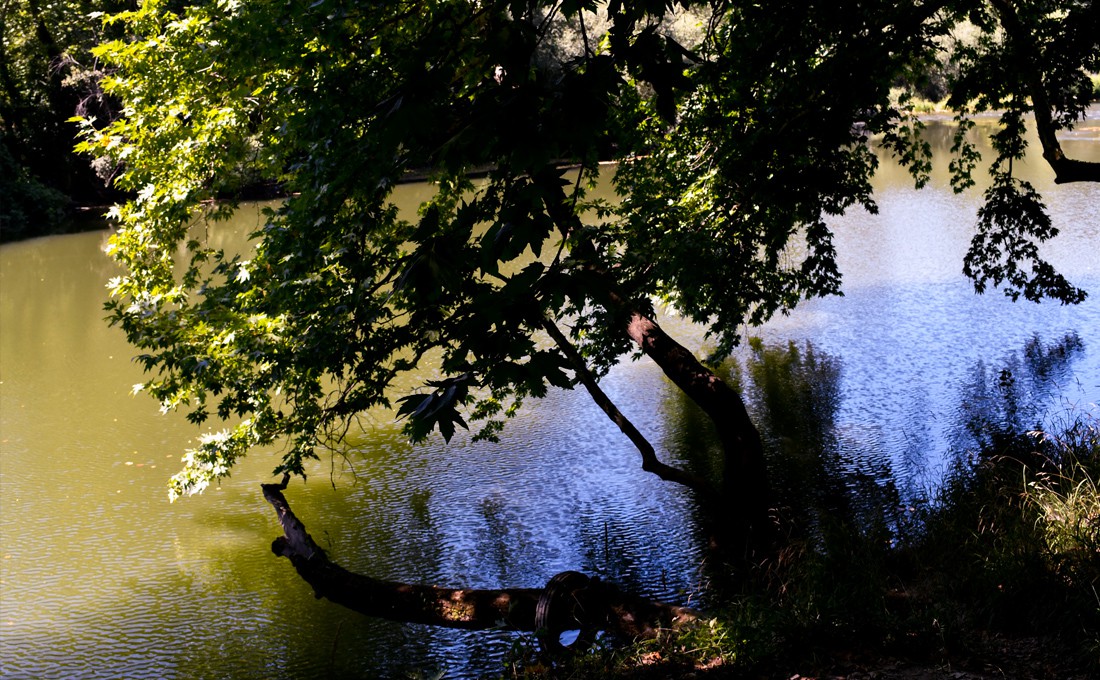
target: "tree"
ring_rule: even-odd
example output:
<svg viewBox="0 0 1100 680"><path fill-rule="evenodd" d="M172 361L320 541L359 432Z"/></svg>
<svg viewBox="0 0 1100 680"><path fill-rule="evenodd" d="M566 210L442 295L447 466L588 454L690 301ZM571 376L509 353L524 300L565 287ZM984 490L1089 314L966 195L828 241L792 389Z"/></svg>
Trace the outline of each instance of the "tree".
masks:
<svg viewBox="0 0 1100 680"><path fill-rule="evenodd" d="M1086 293L1070 284L1039 256L1036 244L1057 234L1033 185L1013 176L1013 163L1022 160L1027 146L1025 116L1032 112L1044 159L1055 173L1055 182L1100 181L1100 163L1079 161L1066 156L1057 139L1057 131L1070 129L1082 118L1091 98L1092 86L1088 74L1100 71L1100 6L1092 2L1015 2L1008 0L992 0L972 8L967 16L983 31L974 45L962 45L956 54L963 71L952 92L951 103L959 112L960 123L955 143L961 154L956 168L956 190L970 186L973 150L967 148L963 137L970 126L970 109L1000 111L1001 130L992 139L997 156L991 169L992 182L979 215L978 229L965 260L964 270L980 293L990 284L1004 287L1008 296L1036 301L1047 296L1069 303L1083 301Z"/></svg>
<svg viewBox="0 0 1100 680"><path fill-rule="evenodd" d="M78 128L68 120L76 115L102 115L112 108L98 87L98 68L89 50L102 38L99 22L93 20L95 15L119 10L132 4L126 0L0 0L0 167L5 168L0 177L0 224L4 239L26 233L40 233L66 220L69 202L86 203L118 198L107 190L87 160L73 153Z"/></svg>
<svg viewBox="0 0 1100 680"><path fill-rule="evenodd" d="M368 408L392 408L414 441L476 424L476 438L492 439L526 399L582 385L637 446L646 470L694 488L721 525L738 528L735 545L767 545L769 500L763 445L738 393L655 322L655 299L708 327L716 356L730 351L743 328L792 309L802 299L841 291L828 217L857 206L875 210L870 181L877 163L867 141L879 134L922 183L928 165L917 122L890 102L890 85L934 58L937 41L966 17L981 19L982 43L964 48L968 92L989 92L989 60L1010 44L1045 45L1046 33L997 31L1006 14L979 2L640 2L394 2L271 0L181 3L149 0L137 11L116 16L132 37L105 44L96 52L116 69L103 86L124 103L124 117L101 127L89 122L83 147L122 165L117 184L137 197L112 211L120 226L109 248L126 272L111 282L110 320L122 327L151 378L139 388L200 424L214 415L238 424L202 439L171 483L172 497L199 492L255 446L286 442L276 475L305 475L304 462L333 447ZM669 466L599 388L599 377L631 351L647 354L712 420L726 457L720 481ZM986 237L972 263L975 279L1071 301L1081 296L1016 239L1049 237L1028 205L997 200L980 224ZM211 249L195 225L229 216L236 206L211 200L240 183L244 172L275 178L290 194L280 208L269 210L248 257ZM1077 91L1063 86L1095 64L1095 31L1033 57L1058 125L1071 126L1083 110ZM411 221L400 218L388 197L409 171L424 171L439 189ZM443 375L412 394L395 393L391 385L428 355L439 357ZM664 27L675 11L698 15L702 37L686 46ZM596 201L590 192L606 159L620 161L613 177L621 202ZM1096 18L1087 3L1028 3L1033 15ZM294 530L276 550L302 561L314 553ZM1030 202L1026 186L1011 178L1011 153L998 167L1008 187ZM973 170L973 151L960 145L959 187ZM565 25L579 37L572 52L550 40ZM1032 99L1003 120L1020 147L1017 128ZM1032 269L989 270L1033 258Z"/></svg>

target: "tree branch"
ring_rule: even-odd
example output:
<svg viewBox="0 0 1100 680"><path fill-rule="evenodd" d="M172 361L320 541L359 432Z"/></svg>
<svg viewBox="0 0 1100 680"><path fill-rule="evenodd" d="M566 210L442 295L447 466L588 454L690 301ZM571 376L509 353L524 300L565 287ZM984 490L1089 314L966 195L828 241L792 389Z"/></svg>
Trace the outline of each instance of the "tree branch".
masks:
<svg viewBox="0 0 1100 680"><path fill-rule="evenodd" d="M685 485L709 499L713 499L717 492L714 486L705 478L666 464L659 460L652 445L617 407L600 387L575 346L570 342L553 321L546 318L543 322L543 327L572 364L578 378L589 393L593 400L630 440L635 445L642 457L642 469L657 475L661 479Z"/></svg>
<svg viewBox="0 0 1100 680"><path fill-rule="evenodd" d="M597 249L592 240L581 237L572 247L571 256L578 264L578 268L598 281L597 285L588 287L588 293L594 301L626 320L625 332L662 370L666 376L706 413L715 426L723 451L724 467L719 495L724 505L723 511L731 511L736 521L724 523L725 530L737 523L745 529L746 545L770 541L771 528L768 515L771 498L762 440L739 394L696 358L693 353L671 337L641 310L640 306L621 292L619 282L596 255ZM551 188L545 201L547 212L567 238L581 233L580 217L568 207L568 200L559 185Z"/></svg>
<svg viewBox="0 0 1100 680"><path fill-rule="evenodd" d="M329 559L324 550L315 543L300 520L293 513L283 493L290 478L286 474L280 484L261 484L264 497L274 508L284 534L273 541L272 550L276 555L288 558L299 574L314 590L315 595L365 615L397 621L473 630L503 627L546 634L572 629L603 629L634 637L654 637L661 628L678 628L697 620L697 613L687 608L657 602L625 593L613 585L572 572L560 574L551 579L546 588L514 588L494 590L459 589L384 581L349 571ZM569 576L567 589L562 587L563 576Z"/></svg>
<svg viewBox="0 0 1100 680"><path fill-rule="evenodd" d="M1056 130L1052 114L1053 109L1038 70L1040 56L1026 28L1009 0L991 0L1006 32L1012 39L1025 58L1027 66L1023 74L1025 88L1031 100L1043 157L1055 173L1055 184L1083 181L1100 183L1100 163L1083 161L1069 158L1064 154L1056 135Z"/></svg>

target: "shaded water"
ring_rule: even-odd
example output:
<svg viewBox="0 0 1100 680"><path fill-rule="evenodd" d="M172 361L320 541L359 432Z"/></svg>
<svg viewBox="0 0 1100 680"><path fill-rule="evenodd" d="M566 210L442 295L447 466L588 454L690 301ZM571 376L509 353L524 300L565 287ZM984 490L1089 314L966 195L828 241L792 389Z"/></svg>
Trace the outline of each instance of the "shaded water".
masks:
<svg viewBox="0 0 1100 680"><path fill-rule="evenodd" d="M169 505L164 484L198 430L128 389L142 378L120 333L102 324L103 284L114 271L101 252L107 235L93 232L0 247L0 673L5 677L166 677L195 678L402 677L405 670L459 677L498 670L510 646L524 639L505 633L467 633L369 620L314 598L288 564L267 549L279 529L258 488L277 461L256 453L215 490ZM748 394L774 448L784 454L775 467L781 481L821 461L850 470L848 479L895 483L904 495L936 481L979 373L1013 360L1034 337L1048 347L1075 331L1082 345L1064 366L1036 383L1035 393L1057 412L1063 403L1100 400L1100 186L1053 186L1042 166L1032 171L1064 233L1048 249L1048 257L1094 296L1077 308L1013 303L995 293L976 298L960 272L979 194L952 195L941 172L923 193L908 190L909 179L887 168L878 182L879 217L855 213L838 221L838 248L847 296L813 301L758 331L760 349L745 347L729 368ZM661 599L684 602L698 595L702 578L694 507L687 494L640 471L635 452L582 393L553 393L511 422L499 444L409 447L393 424L381 421L352 459L354 476L342 460L318 462L307 484L293 483L287 496L314 536L345 566L385 578L474 587L540 586L557 571L580 568ZM705 466L709 439L700 417L648 362L621 365L604 381L605 390L664 453ZM791 418L780 389L767 389L769 372L815 375L809 392L821 406ZM1100 161L1095 126L1066 142L1069 154ZM698 330L669 319L665 325L689 344L702 342ZM801 459L809 431L827 455ZM947 127L934 124L928 133L943 152ZM244 230L258 218L244 210L233 230Z"/></svg>

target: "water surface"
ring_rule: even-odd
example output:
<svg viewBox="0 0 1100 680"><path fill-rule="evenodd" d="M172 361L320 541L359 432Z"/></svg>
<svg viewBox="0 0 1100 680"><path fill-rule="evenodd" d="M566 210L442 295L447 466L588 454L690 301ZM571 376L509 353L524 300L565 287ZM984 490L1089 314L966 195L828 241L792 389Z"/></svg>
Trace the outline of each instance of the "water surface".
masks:
<svg viewBox="0 0 1100 680"><path fill-rule="evenodd" d="M406 670L460 677L499 670L510 646L525 639L505 632L466 633L370 620L315 598L286 561L274 557L267 547L280 530L258 489L278 460L258 453L205 495L168 504L165 483L199 430L129 389L143 378L120 332L103 324L104 282L116 272L102 253L107 234L89 233L4 245L0 252L0 671L9 678L218 678L401 677ZM952 195L940 159L930 188L914 193L903 173L886 168L876 185L880 215L853 214L836 221L846 296L814 301L754 332L767 348L814 353L820 408L815 427L830 461L879 484L891 481L909 495L934 484L957 440L959 416L977 378L1017 359L1030 341L1049 347L1074 332L1082 348L1034 387L1050 413L1100 400L1100 185L1054 185L1043 165L1028 168L1064 233L1046 248L1046 256L1093 295L1079 307L1011 302L998 293L975 296L960 271L980 194ZM637 453L582 393L556 393L530 406L507 428L500 444L407 445L394 424L381 418L348 460L324 458L312 468L308 483L293 482L287 497L315 537L342 565L383 578L470 587L538 586L563 569L584 569L649 595L676 602L698 601L704 579L695 508L688 494L639 470ZM603 386L620 407L671 459L700 461L711 444L702 420L648 361L636 361L613 370ZM799 421L769 411L757 356L747 345L727 368L746 391L774 449L791 456ZM1100 161L1095 126L1066 140L1067 153ZM260 218L245 209L217 238L238 239ZM667 317L669 331L692 346L705 347L700 330ZM928 133L942 152L949 128L935 122ZM798 474L800 463L777 464L778 478Z"/></svg>

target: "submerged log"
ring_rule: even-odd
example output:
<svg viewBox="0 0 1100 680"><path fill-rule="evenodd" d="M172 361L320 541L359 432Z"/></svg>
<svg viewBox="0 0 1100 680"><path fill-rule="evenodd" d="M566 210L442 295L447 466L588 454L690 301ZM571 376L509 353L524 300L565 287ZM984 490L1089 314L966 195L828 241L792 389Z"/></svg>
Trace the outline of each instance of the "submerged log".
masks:
<svg viewBox="0 0 1100 680"><path fill-rule="evenodd" d="M292 511L284 495L288 480L285 476L280 484L261 484L265 499L274 507L284 534L273 541L272 550L278 556L288 558L302 578L313 588L315 595L365 615L397 621L466 629L508 628L539 633L547 648L557 648L557 632L579 629L584 633L599 630L606 630L632 638L655 636L659 630L680 627L698 619L698 614L690 609L658 602L626 593L613 585L575 572L564 572L551 579L546 588L462 589L384 581L350 571L330 560Z"/></svg>

